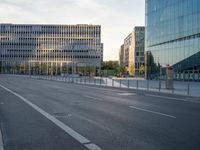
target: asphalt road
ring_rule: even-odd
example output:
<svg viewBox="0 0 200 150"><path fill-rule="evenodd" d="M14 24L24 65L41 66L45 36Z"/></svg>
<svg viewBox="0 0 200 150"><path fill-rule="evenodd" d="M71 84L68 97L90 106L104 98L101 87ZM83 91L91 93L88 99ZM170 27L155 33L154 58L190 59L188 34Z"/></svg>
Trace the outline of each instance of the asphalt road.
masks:
<svg viewBox="0 0 200 150"><path fill-rule="evenodd" d="M0 75L0 122L5 150L80 150L84 149L99 150L191 150L200 150L200 99L189 97L134 90L82 85L52 81L39 80L27 78L4 75Z"/></svg>

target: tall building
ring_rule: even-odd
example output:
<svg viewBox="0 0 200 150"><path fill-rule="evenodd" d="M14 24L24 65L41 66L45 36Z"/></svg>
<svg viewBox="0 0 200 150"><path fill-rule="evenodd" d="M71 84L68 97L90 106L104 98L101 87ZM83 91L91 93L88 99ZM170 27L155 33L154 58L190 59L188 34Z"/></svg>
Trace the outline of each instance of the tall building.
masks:
<svg viewBox="0 0 200 150"><path fill-rule="evenodd" d="M136 27L135 27L133 32L132 35L133 38L131 39L133 40L131 48L129 54L129 70L131 74L135 76L139 76L144 74L144 47L145 31L145 27L140 26L140 27L138 26Z"/></svg>
<svg viewBox="0 0 200 150"><path fill-rule="evenodd" d="M124 57L123 55L124 61L124 66L126 66L128 71L130 75L137 76L138 76L142 75L144 71L142 72L140 71L142 66L143 69L144 67L144 45L145 31L145 27L139 26L138 26L134 28L134 31L129 34L124 40Z"/></svg>
<svg viewBox="0 0 200 150"><path fill-rule="evenodd" d="M28 74L32 73L53 74L67 73L71 71L73 73L78 73L80 67L85 68L85 73L87 72L88 67L97 69L96 72L100 72L101 65L103 60L103 45L101 42L101 25L95 25L56 25L16 24L0 24L0 73L21 73Z"/></svg>
<svg viewBox="0 0 200 150"><path fill-rule="evenodd" d="M146 0L146 37L145 41L146 49L146 72L147 78L154 78L160 76L165 76L165 74L162 70L162 68L169 66L173 68L174 74L175 79L182 79L191 78L195 80L199 80L200 78L199 72L200 72L200 16L200 0Z"/></svg>
<svg viewBox="0 0 200 150"><path fill-rule="evenodd" d="M119 50L119 65L121 66L125 66L124 59L124 44L122 44Z"/></svg>

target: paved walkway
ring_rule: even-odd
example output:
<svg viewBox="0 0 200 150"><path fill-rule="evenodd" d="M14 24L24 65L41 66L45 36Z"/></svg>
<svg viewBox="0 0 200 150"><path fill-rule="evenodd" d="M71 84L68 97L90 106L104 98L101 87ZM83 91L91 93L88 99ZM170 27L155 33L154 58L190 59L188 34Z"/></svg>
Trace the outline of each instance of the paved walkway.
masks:
<svg viewBox="0 0 200 150"><path fill-rule="evenodd" d="M97 77L78 77L74 78L70 77L52 76L30 76L33 78L48 80L54 80L62 82L72 82L80 84L86 84L103 86L107 86L123 88L130 88L135 89L161 92L166 93L171 93L196 97L200 97L200 83L198 82L188 82L178 81L174 81L174 89L170 90L166 89L165 86L165 81L151 80L147 80L140 78L132 79L134 78L107 78L101 77L103 78ZM29 75L24 76L23 74L23 77L30 77Z"/></svg>

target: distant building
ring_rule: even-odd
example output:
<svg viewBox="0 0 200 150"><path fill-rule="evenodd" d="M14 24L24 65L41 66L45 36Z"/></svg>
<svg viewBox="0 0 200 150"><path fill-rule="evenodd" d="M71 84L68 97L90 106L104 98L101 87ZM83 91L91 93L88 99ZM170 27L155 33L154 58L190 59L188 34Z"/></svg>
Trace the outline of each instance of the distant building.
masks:
<svg viewBox="0 0 200 150"><path fill-rule="evenodd" d="M165 77L166 73L161 69L168 66L172 67L174 71L174 78L182 80L200 80L200 0L146 0L146 35L145 43L146 59L146 72L147 78L154 78Z"/></svg>
<svg viewBox="0 0 200 150"><path fill-rule="evenodd" d="M95 67L97 72L100 72L101 65L103 60L103 45L101 42L101 25L43 25L29 24L31 25L23 24L0 24L0 73L19 73L30 74L28 73L56 74L67 73L71 69L74 73L78 72L78 67Z"/></svg>
<svg viewBox="0 0 200 150"><path fill-rule="evenodd" d="M124 44L122 45L121 46L119 50L119 65L121 66L125 66L124 55Z"/></svg>
<svg viewBox="0 0 200 150"><path fill-rule="evenodd" d="M132 44L133 40L132 42L133 34L132 36L133 33L129 34L124 40L124 62L125 68L126 66L128 70L129 64L129 51L130 53L132 46Z"/></svg>
<svg viewBox="0 0 200 150"><path fill-rule="evenodd" d="M130 75L137 76L138 76L142 75L140 71L141 67L145 68L144 67L144 47L145 31L145 27L139 26L137 27L135 27L133 32L130 33L124 40L124 53L120 53L121 55L124 54L123 56L120 56L120 58L124 57L124 64L122 65L126 66L128 71Z"/></svg>
<svg viewBox="0 0 200 150"><path fill-rule="evenodd" d="M144 53L145 49L144 51L145 45L144 47L145 35L145 27L136 27L134 28L133 37L133 43L131 51L129 55L129 67L130 69L128 70L132 69L132 65L131 67L132 64L134 68L133 75L138 76L143 75L144 71L145 71L144 68Z"/></svg>

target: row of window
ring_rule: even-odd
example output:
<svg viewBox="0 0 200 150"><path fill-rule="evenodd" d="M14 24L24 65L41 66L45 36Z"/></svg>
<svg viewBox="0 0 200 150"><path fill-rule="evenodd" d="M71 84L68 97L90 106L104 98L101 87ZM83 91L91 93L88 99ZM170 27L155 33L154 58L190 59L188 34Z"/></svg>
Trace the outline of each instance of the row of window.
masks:
<svg viewBox="0 0 200 150"><path fill-rule="evenodd" d="M49 31L53 32L70 31L82 31L86 32L90 31L94 32L95 31L99 32L101 31L101 27L99 26L82 26L84 27L76 26L47 26L49 25L45 26L26 26L20 25L22 26L4 25L0 25L0 30L3 31L31 31L31 32L38 31Z"/></svg>
<svg viewBox="0 0 200 150"><path fill-rule="evenodd" d="M25 55L0 55L0 57L9 58L17 58L15 57L20 58L87 58L92 59L96 58L97 59L101 57L99 56L46 56L42 55L44 56L39 56L33 55L35 56Z"/></svg>
<svg viewBox="0 0 200 150"><path fill-rule="evenodd" d="M170 43L183 41L193 39L200 38L200 33L192 35L191 35L184 37L172 40L161 43L149 46L150 47L161 45L165 44L169 44Z"/></svg>
<svg viewBox="0 0 200 150"><path fill-rule="evenodd" d="M72 50L74 51L70 50L57 50L49 51L41 50L37 50L38 53L65 53L66 52L71 53L75 52L73 53L88 53L90 51L95 51L93 50ZM14 53L18 53L23 52L21 53L28 52L32 52L35 50L18 50L14 49L16 50L6 50L9 52Z"/></svg>

